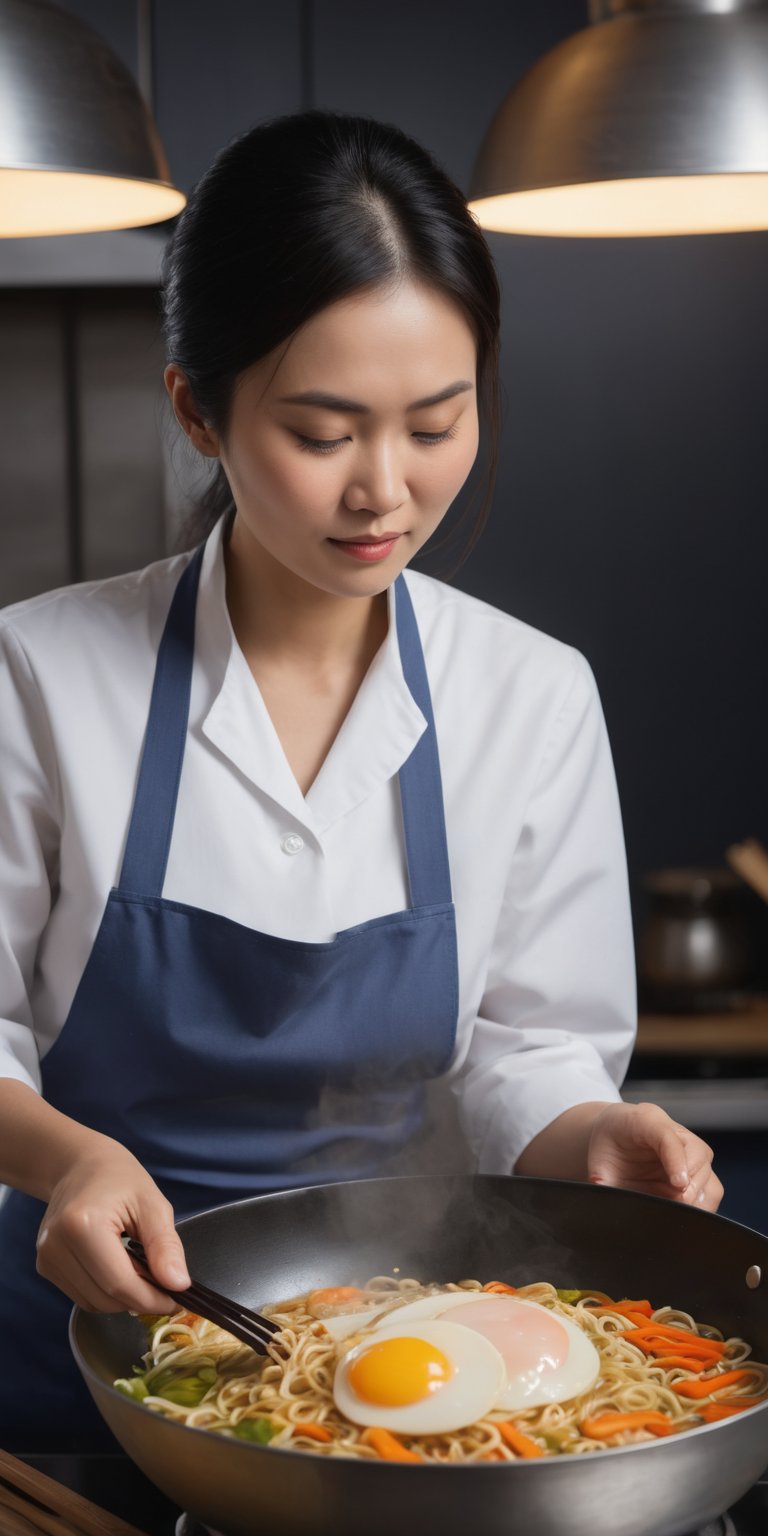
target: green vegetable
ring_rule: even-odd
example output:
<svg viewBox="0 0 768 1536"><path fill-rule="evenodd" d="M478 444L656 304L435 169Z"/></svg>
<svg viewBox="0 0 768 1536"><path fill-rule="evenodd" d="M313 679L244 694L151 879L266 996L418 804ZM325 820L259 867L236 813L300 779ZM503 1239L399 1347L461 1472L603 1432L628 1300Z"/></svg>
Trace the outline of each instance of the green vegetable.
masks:
<svg viewBox="0 0 768 1536"><path fill-rule="evenodd" d="M155 1332L163 1325L169 1322L170 1318L170 1314L165 1315L142 1315L141 1319L144 1323L151 1339Z"/></svg>
<svg viewBox="0 0 768 1536"><path fill-rule="evenodd" d="M277 1427L268 1418L258 1418L254 1419L243 1419L233 1429L233 1435L242 1440L253 1443L266 1444L279 1432Z"/></svg>
<svg viewBox="0 0 768 1536"><path fill-rule="evenodd" d="M161 1386L155 1385L154 1394L162 1397L166 1400L183 1407L197 1407L210 1387L210 1382L203 1380L197 1375L191 1376L180 1376Z"/></svg>
<svg viewBox="0 0 768 1536"><path fill-rule="evenodd" d="M546 1433L542 1435L549 1450L554 1453L559 1453L563 1447L563 1442L560 1436L550 1433Z"/></svg>
<svg viewBox="0 0 768 1536"><path fill-rule="evenodd" d="M568 1304L575 1305L582 1297L585 1293L583 1291L575 1289L557 1289L557 1295L560 1300Z"/></svg>
<svg viewBox="0 0 768 1536"><path fill-rule="evenodd" d="M130 1398L136 1401L141 1401L149 1395L149 1391L143 1378L138 1376L132 1379L121 1379L114 1382L115 1387L125 1395Z"/></svg>

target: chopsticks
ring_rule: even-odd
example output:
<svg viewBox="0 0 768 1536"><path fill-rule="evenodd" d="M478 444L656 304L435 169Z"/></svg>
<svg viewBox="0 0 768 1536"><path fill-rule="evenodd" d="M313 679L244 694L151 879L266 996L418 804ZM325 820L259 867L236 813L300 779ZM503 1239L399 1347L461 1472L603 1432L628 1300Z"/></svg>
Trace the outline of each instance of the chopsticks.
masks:
<svg viewBox="0 0 768 1536"><path fill-rule="evenodd" d="M186 1290L176 1292L159 1283L152 1275L143 1246L138 1240L124 1233L122 1237L123 1245L131 1258L141 1265L149 1280L182 1307L214 1323L257 1352L266 1355L268 1342L280 1329L276 1323L194 1280Z"/></svg>
<svg viewBox="0 0 768 1536"><path fill-rule="evenodd" d="M764 901L768 902L768 853L764 847L757 839L749 838L738 844L734 844L726 849L726 859L733 869L761 896Z"/></svg>
<svg viewBox="0 0 768 1536"><path fill-rule="evenodd" d="M117 1516L93 1504L75 1492L6 1452L0 1451L0 1530L3 1536L145 1536L140 1531Z"/></svg>

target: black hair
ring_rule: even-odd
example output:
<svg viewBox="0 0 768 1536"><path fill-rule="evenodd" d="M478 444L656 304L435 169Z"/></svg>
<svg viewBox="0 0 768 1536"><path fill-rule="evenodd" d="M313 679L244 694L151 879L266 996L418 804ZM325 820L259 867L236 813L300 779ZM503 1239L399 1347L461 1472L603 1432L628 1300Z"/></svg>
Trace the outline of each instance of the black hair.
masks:
<svg viewBox="0 0 768 1536"><path fill-rule="evenodd" d="M357 291L410 277L439 289L461 306L476 339L478 402L482 432L486 431L486 494L465 552L472 548L485 522L492 494L498 454L500 290L493 260L479 225L460 190L427 151L395 125L329 111L313 110L270 119L245 132L222 150L195 187L167 245L163 265L163 314L167 358L185 372L196 404L205 421L225 436L236 378L243 371L275 349L321 309ZM191 534L201 539L234 504L222 465L198 506Z"/></svg>

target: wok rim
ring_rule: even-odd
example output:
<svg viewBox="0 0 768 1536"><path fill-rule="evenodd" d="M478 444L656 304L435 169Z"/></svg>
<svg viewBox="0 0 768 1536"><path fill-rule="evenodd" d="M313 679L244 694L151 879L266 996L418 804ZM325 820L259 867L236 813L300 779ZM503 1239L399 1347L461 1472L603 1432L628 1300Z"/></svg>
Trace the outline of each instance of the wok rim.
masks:
<svg viewBox="0 0 768 1536"><path fill-rule="evenodd" d="M751 1416L764 1411L768 1406L767 1396L765 1401L727 1419L700 1425L681 1434L634 1444L593 1450L578 1457L568 1454L520 1460L509 1463L421 1463L419 1467L406 1463L390 1463L355 1457L331 1457L312 1451L278 1448L278 1454L304 1464L309 1456L316 1461L358 1468L387 1466L399 1471L444 1474L503 1473L524 1468L530 1473L545 1467L573 1467L575 1461L583 1460L590 1464L596 1459L655 1449L658 1456L666 1449L701 1435L737 1427ZM175 1223L176 1230L180 1231L207 1216L247 1205L252 1206L275 1200L286 1201L303 1195L375 1184L379 1186L406 1182L421 1185L445 1183L446 1179L477 1182L495 1181L504 1175L475 1173L463 1174L410 1174L314 1184L267 1192L201 1210ZM95 1384L119 1402L120 1408L160 1418L175 1431L222 1440L239 1453L276 1454L268 1445L251 1444L219 1435L214 1431L160 1415L129 1398L110 1382L100 1376L84 1356L77 1335L80 1318L131 1315L124 1313L90 1313L75 1303L69 1317L68 1336L71 1349L79 1369L86 1381ZM509 1175L510 1179L529 1185L557 1186L568 1191L574 1186L609 1190L644 1203L669 1206L669 1199L638 1191L571 1180ZM691 1206L681 1206L693 1215L746 1232L767 1244L768 1235L725 1216Z"/></svg>

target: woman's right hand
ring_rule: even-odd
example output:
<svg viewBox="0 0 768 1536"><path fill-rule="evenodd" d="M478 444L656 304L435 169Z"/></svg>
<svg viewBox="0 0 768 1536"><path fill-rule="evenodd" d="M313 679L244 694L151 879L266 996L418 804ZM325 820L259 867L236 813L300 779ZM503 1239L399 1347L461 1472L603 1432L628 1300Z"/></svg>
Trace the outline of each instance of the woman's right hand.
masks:
<svg viewBox="0 0 768 1536"><path fill-rule="evenodd" d="M184 1290L190 1283L181 1242L174 1228L172 1206L134 1156L118 1143L99 1136L99 1145L76 1157L54 1186L37 1238L37 1270L85 1310L99 1312L128 1311L161 1314L178 1309L178 1304L139 1275L121 1243L121 1233L126 1232L142 1241L153 1276L174 1290Z"/></svg>

